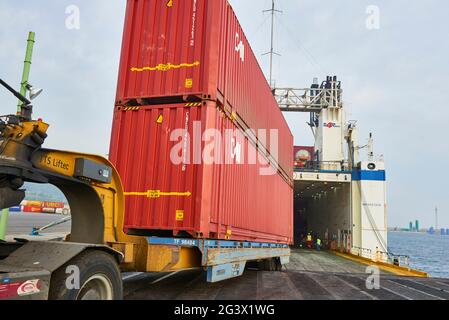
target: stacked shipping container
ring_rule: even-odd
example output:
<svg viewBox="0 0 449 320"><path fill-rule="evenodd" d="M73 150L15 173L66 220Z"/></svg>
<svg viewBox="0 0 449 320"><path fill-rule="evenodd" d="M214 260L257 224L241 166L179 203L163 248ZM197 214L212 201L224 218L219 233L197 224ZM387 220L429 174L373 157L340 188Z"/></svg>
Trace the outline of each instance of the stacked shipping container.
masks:
<svg viewBox="0 0 449 320"><path fill-rule="evenodd" d="M292 135L272 95L271 90L230 5L224 0L185 0L181 1L151 0L128 0L110 153L111 159L121 174L127 194L125 220L126 232L133 233L159 234L162 230L177 235L188 234L195 237L279 242L290 243L292 238L292 189L291 185L293 141ZM255 154L259 155L259 161L249 161ZM213 161L204 159L207 154L212 155ZM174 161L173 155L178 156L183 161ZM275 130L277 136L270 136L270 130ZM215 132L214 137L208 137L208 132ZM271 175L264 172L272 168Z"/></svg>
<svg viewBox="0 0 449 320"><path fill-rule="evenodd" d="M21 206L10 208L10 211L16 212L20 212L20 211L28 213L48 213L52 214L56 213L69 212L69 210L63 202L48 202L28 200L23 200Z"/></svg>

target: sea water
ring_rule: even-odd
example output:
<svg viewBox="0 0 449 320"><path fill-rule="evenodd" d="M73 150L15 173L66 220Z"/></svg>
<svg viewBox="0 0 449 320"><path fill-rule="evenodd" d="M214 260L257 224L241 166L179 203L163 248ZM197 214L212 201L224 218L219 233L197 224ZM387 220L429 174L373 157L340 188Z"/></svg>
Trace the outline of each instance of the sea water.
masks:
<svg viewBox="0 0 449 320"><path fill-rule="evenodd" d="M425 233L399 232L388 232L388 239L389 251L394 254L399 255L406 255L410 257L410 267L427 272L432 277L449 278L449 236L433 235Z"/></svg>

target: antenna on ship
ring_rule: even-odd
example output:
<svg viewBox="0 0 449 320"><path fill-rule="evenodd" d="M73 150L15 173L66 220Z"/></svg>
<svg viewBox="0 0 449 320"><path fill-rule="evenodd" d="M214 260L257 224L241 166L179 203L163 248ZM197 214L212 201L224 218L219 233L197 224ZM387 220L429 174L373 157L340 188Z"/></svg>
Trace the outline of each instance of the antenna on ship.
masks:
<svg viewBox="0 0 449 320"><path fill-rule="evenodd" d="M270 87L274 88L273 79L273 61L274 55L280 56L280 54L274 51L274 30L275 14L278 13L282 13L282 11L276 9L275 6L275 0L272 0L272 5L271 9L265 10L262 12L270 12L271 14L271 47L270 51L262 55L270 55L270 62L269 81Z"/></svg>

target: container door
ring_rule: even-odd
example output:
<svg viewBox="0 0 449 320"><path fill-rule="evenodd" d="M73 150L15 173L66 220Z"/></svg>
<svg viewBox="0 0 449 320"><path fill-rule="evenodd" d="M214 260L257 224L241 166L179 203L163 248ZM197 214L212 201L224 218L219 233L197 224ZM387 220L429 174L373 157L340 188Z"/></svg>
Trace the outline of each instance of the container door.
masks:
<svg viewBox="0 0 449 320"><path fill-rule="evenodd" d="M113 135L110 156L122 178L126 196L125 227L129 233L159 234L155 231L165 231L168 236L178 232L194 232L199 220L200 211L195 211L197 200L200 196L198 192L201 170L201 166L192 164L190 160L190 148L188 140L180 141L187 135L193 134L194 122L201 123L201 103L193 104L185 104L150 106L134 108L121 107L116 109L113 127Z"/></svg>

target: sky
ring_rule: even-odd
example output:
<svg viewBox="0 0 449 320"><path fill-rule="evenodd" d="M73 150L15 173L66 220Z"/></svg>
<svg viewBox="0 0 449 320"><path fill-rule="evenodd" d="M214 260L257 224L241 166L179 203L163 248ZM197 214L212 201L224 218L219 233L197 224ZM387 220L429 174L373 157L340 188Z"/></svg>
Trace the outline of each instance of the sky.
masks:
<svg viewBox="0 0 449 320"><path fill-rule="evenodd" d="M446 185L449 180L449 153L447 127L449 111L444 98L449 85L449 21L446 16L449 9L449 2L442 0L415 1L401 0L276 0L276 5L283 13L276 16L275 33L275 50L282 55L274 60L274 78L278 87L308 87L315 76L322 79L327 75L338 75L343 84L345 109L349 119L358 121L361 144L366 141L371 131L375 136L375 153L384 155L387 167L388 189L388 212L389 226L407 227L409 221L418 219L425 228L434 224L434 209L438 205L440 226L449 228L449 192ZM0 5L0 77L18 88L20 80L27 34L31 30L37 33L30 83L46 90L35 102L35 115L51 124L45 147L81 151L106 155L108 151L126 0L45 0L41 1L21 0L1 0ZM262 11L271 7L271 0L230 0L264 72L268 72L268 57L262 55L269 50L270 16ZM294 135L296 145L313 145L313 140L304 115L287 114L286 118ZM14 112L17 101L4 91L0 90L1 114ZM67 28L67 19L72 12L72 6L79 8L80 25L78 29Z"/></svg>

